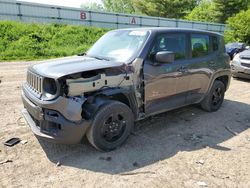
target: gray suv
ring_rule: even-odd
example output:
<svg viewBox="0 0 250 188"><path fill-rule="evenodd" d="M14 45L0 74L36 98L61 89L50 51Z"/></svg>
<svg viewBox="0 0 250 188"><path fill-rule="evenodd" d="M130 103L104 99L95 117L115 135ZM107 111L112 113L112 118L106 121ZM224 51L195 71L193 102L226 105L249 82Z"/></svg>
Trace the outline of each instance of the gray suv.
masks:
<svg viewBox="0 0 250 188"><path fill-rule="evenodd" d="M103 36L90 48L88 52L78 56L69 57L46 61L29 67L27 73L27 81L23 87L22 98L24 106L22 113L35 135L44 139L58 143L65 143L70 144L80 142L85 134L92 145L96 148L103 151L110 151L124 143L133 129L134 122L155 114L167 111L192 104L200 104L203 109L210 112L218 110L223 102L225 92L229 86L231 75L229 57L225 51L223 36L215 33L197 30L173 28L140 28L138 29L125 29L110 31Z"/></svg>
<svg viewBox="0 0 250 188"><path fill-rule="evenodd" d="M237 77L241 78L250 79L250 49L246 50L244 50L244 51L237 54L233 59L231 65L232 73L232 77L237 78Z"/></svg>

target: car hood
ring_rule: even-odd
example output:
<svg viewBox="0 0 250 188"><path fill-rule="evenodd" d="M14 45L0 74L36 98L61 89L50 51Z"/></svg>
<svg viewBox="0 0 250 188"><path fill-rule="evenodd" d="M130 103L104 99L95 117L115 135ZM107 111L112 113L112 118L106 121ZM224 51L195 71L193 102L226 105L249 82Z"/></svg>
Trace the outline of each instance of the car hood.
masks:
<svg viewBox="0 0 250 188"><path fill-rule="evenodd" d="M53 59L41 62L30 67L29 70L38 74L42 76L57 79L64 76L76 73L81 72L100 69L107 68L118 67L123 65L123 63L119 62L110 61L104 60L100 60L93 58L85 56L70 56L72 57L67 57L63 58Z"/></svg>
<svg viewBox="0 0 250 188"><path fill-rule="evenodd" d="M250 59L250 50L244 50L243 52L239 53L240 58L243 59Z"/></svg>
<svg viewBox="0 0 250 188"><path fill-rule="evenodd" d="M229 48L226 47L226 52L230 52L236 49L237 48L231 48L227 47Z"/></svg>

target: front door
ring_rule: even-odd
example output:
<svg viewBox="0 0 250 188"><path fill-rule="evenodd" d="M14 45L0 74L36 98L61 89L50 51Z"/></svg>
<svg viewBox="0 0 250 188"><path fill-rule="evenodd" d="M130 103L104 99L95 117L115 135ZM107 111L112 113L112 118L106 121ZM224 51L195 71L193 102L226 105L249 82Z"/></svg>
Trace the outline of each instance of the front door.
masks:
<svg viewBox="0 0 250 188"><path fill-rule="evenodd" d="M145 95L144 93L145 101L145 109L146 115L148 115L165 111L172 109L177 108L186 104L186 97L188 92L189 80L189 76L186 65L186 58L188 54L187 47L187 39L186 34L182 33L178 34L166 33L162 33L157 35L155 39L154 44L150 50L147 58L144 63L144 75ZM171 51L175 53L175 61L171 63L161 63L157 62L155 58L155 54L161 51Z"/></svg>

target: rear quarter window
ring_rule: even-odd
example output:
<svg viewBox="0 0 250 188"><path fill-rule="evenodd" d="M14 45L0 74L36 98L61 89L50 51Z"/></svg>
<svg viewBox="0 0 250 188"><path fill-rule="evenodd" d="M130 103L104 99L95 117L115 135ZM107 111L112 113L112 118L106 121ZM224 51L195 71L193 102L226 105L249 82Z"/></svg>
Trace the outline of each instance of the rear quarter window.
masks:
<svg viewBox="0 0 250 188"><path fill-rule="evenodd" d="M191 37L192 56L194 58L203 57L208 55L209 53L209 37L208 35L198 34L192 34Z"/></svg>

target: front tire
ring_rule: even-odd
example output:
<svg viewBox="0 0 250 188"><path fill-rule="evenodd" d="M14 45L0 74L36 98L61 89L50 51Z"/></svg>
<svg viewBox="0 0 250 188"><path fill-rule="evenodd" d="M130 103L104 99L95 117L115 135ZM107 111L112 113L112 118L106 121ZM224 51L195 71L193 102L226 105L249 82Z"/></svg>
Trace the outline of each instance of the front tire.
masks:
<svg viewBox="0 0 250 188"><path fill-rule="evenodd" d="M209 93L201 103L201 108L209 112L217 111L221 106L223 102L224 98L225 91L225 87L224 83L218 80L215 80L211 89Z"/></svg>
<svg viewBox="0 0 250 188"><path fill-rule="evenodd" d="M111 101L100 108L97 112L94 117L93 122L87 133L87 137L89 141L93 146L99 150L104 151L110 151L115 149L124 143L130 134L131 130L133 129L134 123L134 116L131 110L128 106L123 103L116 101Z"/></svg>

